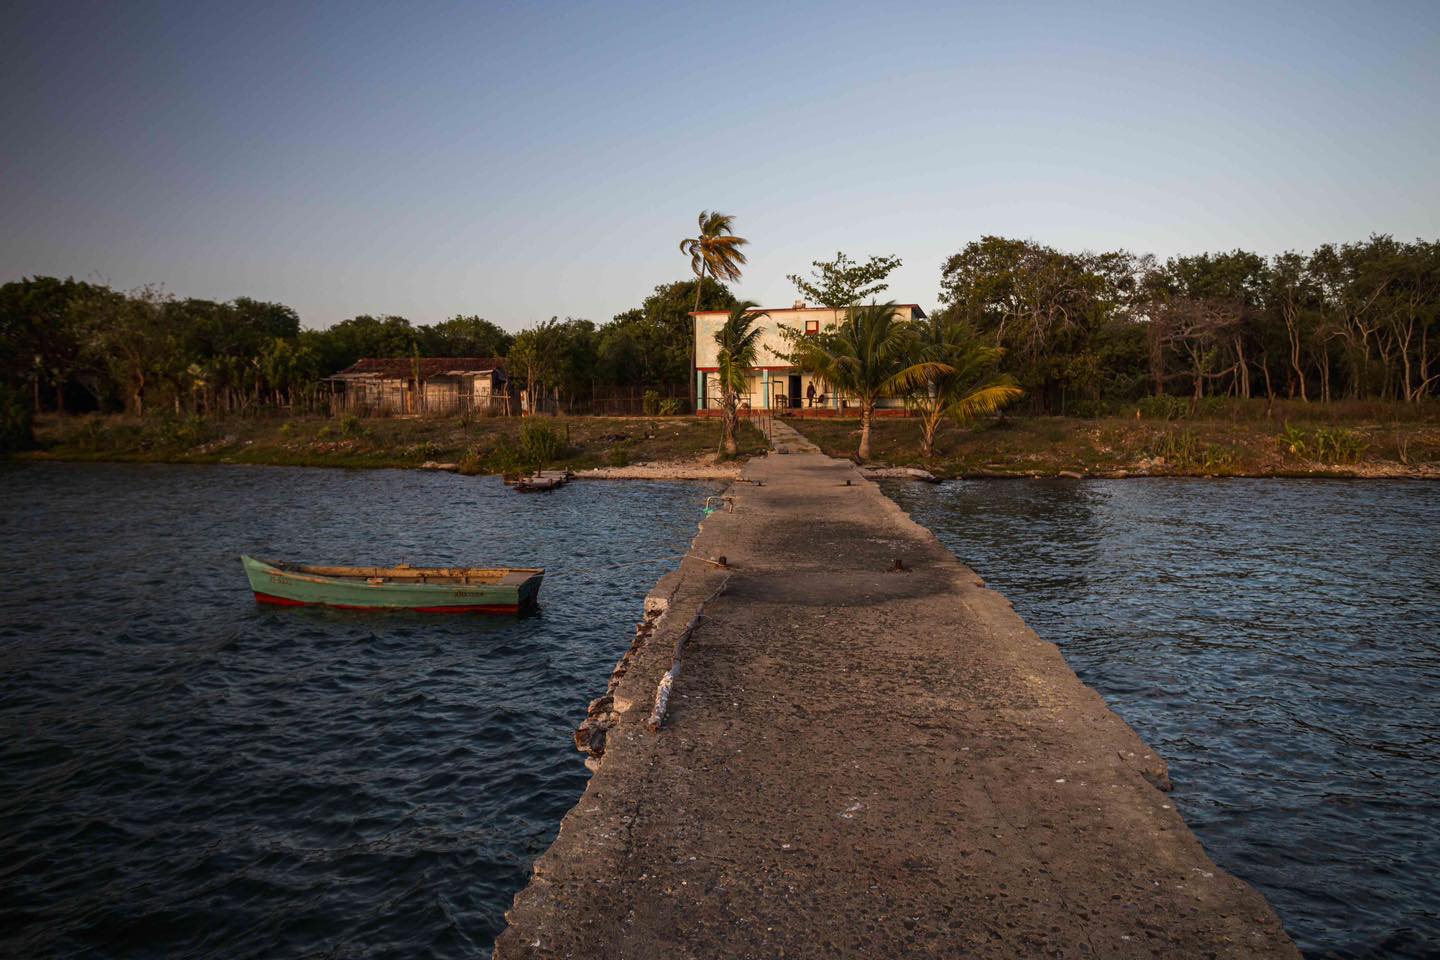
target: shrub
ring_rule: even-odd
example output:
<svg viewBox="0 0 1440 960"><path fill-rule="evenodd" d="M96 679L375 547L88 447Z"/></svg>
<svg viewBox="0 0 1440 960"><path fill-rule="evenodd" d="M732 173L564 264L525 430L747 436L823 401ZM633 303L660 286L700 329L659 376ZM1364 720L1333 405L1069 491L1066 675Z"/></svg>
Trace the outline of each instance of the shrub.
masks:
<svg viewBox="0 0 1440 960"><path fill-rule="evenodd" d="M658 392L654 390L646 390L642 397L642 411L645 416L656 416L660 411L661 398Z"/></svg>
<svg viewBox="0 0 1440 960"><path fill-rule="evenodd" d="M33 416L31 408L20 392L6 386L0 385L0 455L5 455L13 452L34 447Z"/></svg>
<svg viewBox="0 0 1440 960"><path fill-rule="evenodd" d="M1147 419L1178 420L1187 416L1189 412L1189 404L1185 399L1168 395L1144 397L1137 404L1141 416Z"/></svg>
<svg viewBox="0 0 1440 960"><path fill-rule="evenodd" d="M365 433L364 427L359 417L353 414L350 414L343 417L340 422L339 429L341 435L345 437L354 438L362 437Z"/></svg>
<svg viewBox="0 0 1440 960"><path fill-rule="evenodd" d="M1065 425L1051 422L1045 422L1039 428L1038 432L1045 441L1051 444L1061 444L1069 437L1070 431Z"/></svg>
<svg viewBox="0 0 1440 960"><path fill-rule="evenodd" d="M316 434L316 438L319 440L325 440L335 435L335 429L329 425L325 425L320 427Z"/></svg>
<svg viewBox="0 0 1440 960"><path fill-rule="evenodd" d="M1283 428L1280 440L1290 453L1302 459L1310 460L1310 444L1305 430L1293 426L1287 422Z"/></svg>
<svg viewBox="0 0 1440 960"><path fill-rule="evenodd" d="M564 443L561 436L549 422L529 417L522 425L520 433L520 451L525 462L542 467L559 457L564 450Z"/></svg>
<svg viewBox="0 0 1440 960"><path fill-rule="evenodd" d="M1108 416L1111 411L1109 405L1103 401L1097 399L1083 398L1073 403L1069 411L1070 415L1077 418L1092 419Z"/></svg>
<svg viewBox="0 0 1440 960"><path fill-rule="evenodd" d="M1285 423L1279 442L1291 453L1302 460L1316 461L1328 464L1352 464L1360 460L1368 446L1368 442L1358 431L1342 428L1317 427L1312 433Z"/></svg>
<svg viewBox="0 0 1440 960"><path fill-rule="evenodd" d="M511 478L523 473L527 465L522 453L508 437L501 436L490 456L490 462L494 469L505 477Z"/></svg>
<svg viewBox="0 0 1440 960"><path fill-rule="evenodd" d="M631 464L631 444L627 441L622 441L615 444L608 452L607 459L610 466L615 467L625 467Z"/></svg>
<svg viewBox="0 0 1440 960"><path fill-rule="evenodd" d="M1203 470L1207 472L1225 472L1233 468L1237 459L1234 449L1203 443L1191 429L1168 430L1161 435L1152 455L1164 459L1168 465L1184 470Z"/></svg>
<svg viewBox="0 0 1440 960"><path fill-rule="evenodd" d="M680 414L682 407L682 401L678 398L666 398L659 403L658 410L660 416L674 416Z"/></svg>
<svg viewBox="0 0 1440 960"><path fill-rule="evenodd" d="M88 450L97 451L106 446L109 437L105 422L96 416L88 419L74 433L72 439L74 443Z"/></svg>
<svg viewBox="0 0 1440 960"><path fill-rule="evenodd" d="M484 472L483 460L477 451L469 451L460 457L457 466L457 471L461 474L467 476L479 475Z"/></svg>
<svg viewBox="0 0 1440 960"><path fill-rule="evenodd" d="M1236 420L1239 406L1232 398L1220 396L1211 396L1201 399L1197 406L1196 413L1199 417L1215 419L1224 415Z"/></svg>
<svg viewBox="0 0 1440 960"><path fill-rule="evenodd" d="M1341 428L1330 429L1321 427L1315 430L1315 446L1319 460L1329 464L1351 464L1357 462L1363 454L1367 446L1365 439L1357 431Z"/></svg>
<svg viewBox="0 0 1440 960"><path fill-rule="evenodd" d="M155 446L166 447L189 447L201 444L212 438L213 432L205 419L197 414L179 419L168 416L148 423L142 431L141 446L148 449Z"/></svg>

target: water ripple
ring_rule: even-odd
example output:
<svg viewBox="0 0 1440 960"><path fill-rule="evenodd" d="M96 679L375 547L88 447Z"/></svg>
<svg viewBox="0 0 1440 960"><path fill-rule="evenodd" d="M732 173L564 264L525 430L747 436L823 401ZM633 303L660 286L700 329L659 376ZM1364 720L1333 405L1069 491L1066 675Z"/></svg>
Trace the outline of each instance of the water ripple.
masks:
<svg viewBox="0 0 1440 960"><path fill-rule="evenodd" d="M577 485L552 495L519 497L493 480L416 473L145 466L26 465L0 468L0 720L0 954L13 956L242 957L472 957L486 953L511 899L587 780L569 735L627 643L645 591L691 539L709 486L690 484ZM240 553L337 562L532 563L548 567L540 615L522 620L262 608L253 603L236 556Z"/></svg>
<svg viewBox="0 0 1440 960"><path fill-rule="evenodd" d="M1069 663L1170 763L1177 804L1214 860L1264 891L1303 950L1313 957L1434 957L1440 940L1440 501L1440 486L1432 483L1154 480L1074 483L1059 481L889 485L886 491L1011 601L1038 634L1059 644Z"/></svg>

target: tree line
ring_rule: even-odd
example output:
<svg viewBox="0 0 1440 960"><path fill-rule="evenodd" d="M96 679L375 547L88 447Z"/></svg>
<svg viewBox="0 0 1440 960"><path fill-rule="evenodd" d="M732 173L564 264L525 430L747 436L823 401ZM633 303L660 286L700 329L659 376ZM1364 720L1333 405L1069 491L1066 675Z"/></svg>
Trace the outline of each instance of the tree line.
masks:
<svg viewBox="0 0 1440 960"><path fill-rule="evenodd" d="M1440 378L1440 243L1377 235L1360 242L1323 245L1310 252L1288 252L1270 257L1242 250L1158 259L1125 251L1070 253L1030 241L988 236L971 243L943 263L940 314L969 323L1006 351L1001 367L1014 375L1039 411L1085 413L1150 395L1176 395L1197 401L1209 396L1288 398L1302 400L1375 399L1416 403L1436 396Z"/></svg>
<svg viewBox="0 0 1440 960"><path fill-rule="evenodd" d="M1000 351L999 370L1012 376L1038 412L1096 414L1147 395L1295 398L1301 400L1378 399L1416 403L1436 397L1440 373L1440 243L1377 237L1268 257L1242 250L1169 258L1120 251L1071 253L1032 241L986 235L944 261L940 278L940 326L960 325ZM400 316L359 315L322 330L303 330L295 310L281 304L241 297L225 302L171 296L152 286L124 293L95 283L38 276L0 286L0 391L31 411L122 410L139 415L156 410L230 415L257 406L315 407L324 400L324 379L363 357L490 356L507 357L512 373L560 410L580 403L607 387L692 387L693 309L731 310L738 302L722 280L736 281L746 260L731 216L708 211L699 216L699 234L680 243L695 278L660 285L638 305L605 322L553 317L515 335L479 316L462 315L424 326ZM849 307L874 298L901 260L889 255L859 263L840 253L832 261L816 261L811 277L790 276L801 295L826 306Z"/></svg>
<svg viewBox="0 0 1440 960"><path fill-rule="evenodd" d="M364 357L455 356L505 357L544 394L570 404L601 386L682 386L689 378L689 313L698 295L703 309L725 309L735 302L727 288L712 279L661 284L637 307L600 326L589 320L552 318L516 335L479 316L461 315L427 326L396 315L359 315L321 330L302 329L298 313L286 305L241 297L225 302L171 296L152 286L122 293L102 284L35 276L0 286L0 384L9 406L24 405L32 412L121 411L136 415L158 412L235 415L257 407L319 408L327 393L324 379Z"/></svg>

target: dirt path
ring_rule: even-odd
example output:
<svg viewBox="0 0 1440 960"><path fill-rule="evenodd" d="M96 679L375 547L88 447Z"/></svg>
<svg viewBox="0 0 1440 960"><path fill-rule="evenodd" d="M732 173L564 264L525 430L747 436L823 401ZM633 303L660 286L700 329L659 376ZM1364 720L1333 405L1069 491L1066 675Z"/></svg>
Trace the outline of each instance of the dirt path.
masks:
<svg viewBox="0 0 1440 960"><path fill-rule="evenodd" d="M846 462L793 452L754 460L731 490L736 508L707 518L691 553L729 561L726 568L690 559L656 588L653 605L666 611L626 658L610 694L591 711L607 732L598 771L511 911L496 957L1298 957L1263 897L1212 864L1157 784L1168 784L1164 764L991 590ZM660 732L647 729L658 683L692 621Z"/></svg>

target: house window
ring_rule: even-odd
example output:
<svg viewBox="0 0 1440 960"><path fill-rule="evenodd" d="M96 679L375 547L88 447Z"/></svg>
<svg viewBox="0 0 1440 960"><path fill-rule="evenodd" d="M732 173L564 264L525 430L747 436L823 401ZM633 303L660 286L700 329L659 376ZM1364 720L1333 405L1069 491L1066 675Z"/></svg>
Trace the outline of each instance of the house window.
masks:
<svg viewBox="0 0 1440 960"><path fill-rule="evenodd" d="M814 335L819 333L819 319L813 320L805 320L805 335Z"/></svg>

